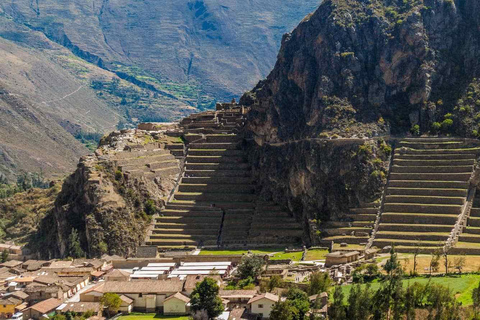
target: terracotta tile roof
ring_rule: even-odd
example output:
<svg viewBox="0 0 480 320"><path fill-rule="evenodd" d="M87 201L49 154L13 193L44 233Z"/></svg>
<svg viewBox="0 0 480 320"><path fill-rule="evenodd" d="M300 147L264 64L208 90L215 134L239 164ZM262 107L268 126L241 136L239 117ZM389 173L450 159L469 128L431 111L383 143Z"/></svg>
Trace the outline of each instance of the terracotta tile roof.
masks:
<svg viewBox="0 0 480 320"><path fill-rule="evenodd" d="M166 293L179 292L183 290L183 282L176 280L154 280L152 281L109 281L105 282L103 288L103 292L110 292L119 294L128 293Z"/></svg>
<svg viewBox="0 0 480 320"><path fill-rule="evenodd" d="M99 292L104 293L103 288L105 284L105 282L101 282L103 283L100 283L83 292L82 294L84 294L95 291L95 292Z"/></svg>
<svg viewBox="0 0 480 320"><path fill-rule="evenodd" d="M163 301L168 301L172 299L177 299L183 301L184 303L188 303L190 302L190 298L187 297L179 292L178 292L173 295L170 296Z"/></svg>
<svg viewBox="0 0 480 320"><path fill-rule="evenodd" d="M101 303L97 302L69 302L71 303L66 303L65 307L61 308L59 311L63 313L70 311L72 312L79 313L84 313L88 311L93 311L96 313L101 310Z"/></svg>
<svg viewBox="0 0 480 320"><path fill-rule="evenodd" d="M258 301L262 299L267 299L276 302L278 302L280 298L279 297L279 296L269 293L264 293L266 294L259 295L252 298L248 301L248 304L250 304L256 301Z"/></svg>
<svg viewBox="0 0 480 320"><path fill-rule="evenodd" d="M129 304L133 303L134 300L124 295L120 295L120 299L124 302L129 305Z"/></svg>
<svg viewBox="0 0 480 320"><path fill-rule="evenodd" d="M219 296L226 299L231 298L237 297L252 298L257 294L257 291L255 290L220 290L219 292Z"/></svg>
<svg viewBox="0 0 480 320"><path fill-rule="evenodd" d="M17 298L21 299L25 300L24 299L28 298L29 295L26 293L22 291L16 291L11 294L11 295Z"/></svg>
<svg viewBox="0 0 480 320"><path fill-rule="evenodd" d="M112 278L129 277L130 275L130 273L122 270L116 269L114 269L114 270L106 275L105 278Z"/></svg>
<svg viewBox="0 0 480 320"><path fill-rule="evenodd" d="M45 300L34 305L29 308L37 311L43 314L50 312L55 309L62 304L62 301L57 299L52 298Z"/></svg>
<svg viewBox="0 0 480 320"><path fill-rule="evenodd" d="M103 276L105 273L106 272L100 271L93 271L95 272L91 272L91 275L98 278L99 277Z"/></svg>
<svg viewBox="0 0 480 320"><path fill-rule="evenodd" d="M7 267L11 268L16 267L22 264L22 262L20 261L15 260L11 260L1 264L1 266Z"/></svg>
<svg viewBox="0 0 480 320"><path fill-rule="evenodd" d="M56 261L52 262L50 266L47 268L60 268L58 269L66 268L70 267L72 265L73 261L69 260L65 260L67 261Z"/></svg>

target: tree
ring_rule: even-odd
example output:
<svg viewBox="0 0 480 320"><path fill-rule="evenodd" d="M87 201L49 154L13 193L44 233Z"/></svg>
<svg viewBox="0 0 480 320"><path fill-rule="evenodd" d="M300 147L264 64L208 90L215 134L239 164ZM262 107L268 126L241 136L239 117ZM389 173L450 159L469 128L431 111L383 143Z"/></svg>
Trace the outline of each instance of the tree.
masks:
<svg viewBox="0 0 480 320"><path fill-rule="evenodd" d="M293 317L293 319L298 320L302 320L304 319L307 312L309 311L310 307L310 303L307 294L303 291L297 288L293 287L288 290L287 295L287 300L291 301L291 305L298 311L296 316Z"/></svg>
<svg viewBox="0 0 480 320"><path fill-rule="evenodd" d="M288 301L279 301L275 303L271 311L270 315L270 319L281 320L293 320L297 318L298 316L298 310L293 306L291 301L287 300Z"/></svg>
<svg viewBox="0 0 480 320"><path fill-rule="evenodd" d="M417 275L417 258L420 252L420 244L418 243L416 243L414 248L413 257L413 271L412 275Z"/></svg>
<svg viewBox="0 0 480 320"><path fill-rule="evenodd" d="M479 317L480 299L480 281L477 287L473 289L472 293L472 297L474 314L474 319L478 319Z"/></svg>
<svg viewBox="0 0 480 320"><path fill-rule="evenodd" d="M66 317L66 316L60 314L56 314L53 318L50 319L53 320L67 320Z"/></svg>
<svg viewBox="0 0 480 320"><path fill-rule="evenodd" d="M110 316L110 312L117 313L121 305L122 301L119 295L115 293L106 293L102 296L101 300L101 304L102 303L104 307L106 307L109 318Z"/></svg>
<svg viewBox="0 0 480 320"><path fill-rule="evenodd" d="M194 313L198 311L206 310L209 318L214 318L220 315L224 311L224 307L221 299L218 295L219 291L219 287L214 279L207 277L201 283L197 283L196 287L192 293L191 300L191 307Z"/></svg>
<svg viewBox="0 0 480 320"><path fill-rule="evenodd" d="M273 275L269 280L267 286L267 290L270 292L274 290L274 288L279 287L281 287L284 281L283 280L281 276L277 275Z"/></svg>
<svg viewBox="0 0 480 320"><path fill-rule="evenodd" d="M348 300L347 317L349 319L363 320L367 320L371 317L372 294L370 289L370 285L368 285L363 288L357 284L352 287Z"/></svg>
<svg viewBox="0 0 480 320"><path fill-rule="evenodd" d="M209 317L207 312L205 311L207 310L197 310L192 316L193 320L209 320Z"/></svg>
<svg viewBox="0 0 480 320"><path fill-rule="evenodd" d="M385 264L383 268L387 273L390 277L394 276L398 274L401 274L402 271L400 262L398 260L397 255L393 246L392 247L390 251L390 257Z"/></svg>
<svg viewBox="0 0 480 320"><path fill-rule="evenodd" d="M439 266L440 254L441 256L440 250L436 250L432 255L431 261L430 264L430 274L431 276L432 272L438 272Z"/></svg>
<svg viewBox="0 0 480 320"><path fill-rule="evenodd" d="M265 264L265 262L261 256L257 255L244 255L242 258L240 263L238 267L238 272L241 279L245 279L250 277L256 279L261 273Z"/></svg>
<svg viewBox="0 0 480 320"><path fill-rule="evenodd" d="M72 231L69 237L68 246L68 252L70 257L77 258L83 257L86 255L85 254L81 247L78 231L76 229L72 229Z"/></svg>
<svg viewBox="0 0 480 320"><path fill-rule="evenodd" d="M465 265L466 261L464 256L460 256L462 257L455 257L454 262L454 264L455 270L456 268L461 275L462 271L462 270Z"/></svg>
<svg viewBox="0 0 480 320"><path fill-rule="evenodd" d="M328 310L329 319L332 320L345 320L346 318L346 312L344 302L344 295L341 287L340 286L336 286L334 291L333 300L332 304L331 305Z"/></svg>
<svg viewBox="0 0 480 320"><path fill-rule="evenodd" d="M1 262L3 263L7 261L9 256L9 254L7 250L5 249L4 249L1 255Z"/></svg>
<svg viewBox="0 0 480 320"><path fill-rule="evenodd" d="M328 291L328 289L331 285L332 282L330 277L328 273L324 272L325 273L319 272L313 272L310 276L310 283L308 289L308 293L309 295L313 295Z"/></svg>

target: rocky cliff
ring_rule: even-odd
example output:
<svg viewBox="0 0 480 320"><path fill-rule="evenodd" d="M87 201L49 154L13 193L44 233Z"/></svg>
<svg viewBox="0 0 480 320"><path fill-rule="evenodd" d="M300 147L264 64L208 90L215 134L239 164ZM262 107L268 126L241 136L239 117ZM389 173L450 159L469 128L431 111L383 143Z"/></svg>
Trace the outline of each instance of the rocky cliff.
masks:
<svg viewBox="0 0 480 320"><path fill-rule="evenodd" d="M133 130L121 132L115 132L102 140L102 144L95 154L82 157L75 172L66 179L51 211L42 221L36 240L29 245L44 257L65 257L72 256L72 240L71 236L74 231L78 232L80 246L86 255L95 257L104 253L130 256L135 253L137 246L143 242L152 216L161 208L174 185L178 175L178 162L173 156L168 157L177 170L150 177L148 168L135 175L126 169L125 161L142 162L145 167L148 156L169 156L169 152L160 147L169 141L167 137L152 136L143 132L139 134ZM140 164L134 166L140 168Z"/></svg>
<svg viewBox="0 0 480 320"><path fill-rule="evenodd" d="M373 0L369 1L349 0L327 0L312 14L306 17L294 31L284 36L276 65L270 75L242 97L241 103L252 107L246 129L251 138L251 160L266 197L273 197L287 205L298 219L324 221L337 219L340 214L367 201L379 200L388 162L389 145L374 137L391 134L456 134L478 136L480 103L477 78L480 74L480 14L478 1L429 0L419 1ZM365 146L369 146L369 152L358 158ZM351 138L363 138L366 145L360 144Z"/></svg>

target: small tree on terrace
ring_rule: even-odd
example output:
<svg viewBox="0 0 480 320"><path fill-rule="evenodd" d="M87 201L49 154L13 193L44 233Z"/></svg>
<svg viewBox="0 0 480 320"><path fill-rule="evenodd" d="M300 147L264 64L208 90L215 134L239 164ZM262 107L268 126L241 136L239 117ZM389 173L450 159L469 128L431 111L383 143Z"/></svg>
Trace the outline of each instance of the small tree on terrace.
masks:
<svg viewBox="0 0 480 320"><path fill-rule="evenodd" d="M117 313L121 305L122 301L119 295L114 293L106 293L101 297L101 302L106 309L107 309L108 317L110 317L110 312Z"/></svg>
<svg viewBox="0 0 480 320"><path fill-rule="evenodd" d="M265 264L265 262L261 256L257 255L244 255L242 258L240 263L238 267L238 272L241 279L245 279L249 278L256 279L261 273Z"/></svg>
<svg viewBox="0 0 480 320"><path fill-rule="evenodd" d="M196 287L192 293L191 300L191 305L193 313L198 313L198 311L206 311L209 318L214 318L220 315L224 311L224 307L221 299L218 295L219 291L219 287L214 279L207 277L201 282L196 285Z"/></svg>

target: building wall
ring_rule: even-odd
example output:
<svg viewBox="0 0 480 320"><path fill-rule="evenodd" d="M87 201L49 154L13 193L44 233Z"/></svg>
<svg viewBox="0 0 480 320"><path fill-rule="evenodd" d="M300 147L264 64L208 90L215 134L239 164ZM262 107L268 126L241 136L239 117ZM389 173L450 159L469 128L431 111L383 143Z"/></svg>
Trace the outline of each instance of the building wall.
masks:
<svg viewBox="0 0 480 320"><path fill-rule="evenodd" d="M188 314L185 302L178 299L171 299L169 300L164 302L164 314L167 315L184 315Z"/></svg>
<svg viewBox="0 0 480 320"><path fill-rule="evenodd" d="M261 299L251 304L251 312L255 314L262 314L263 318L269 318L272 309L275 302L272 301L267 299Z"/></svg>
<svg viewBox="0 0 480 320"><path fill-rule="evenodd" d="M9 317L15 313L15 305L11 304L7 305L0 305L0 318L5 318Z"/></svg>

